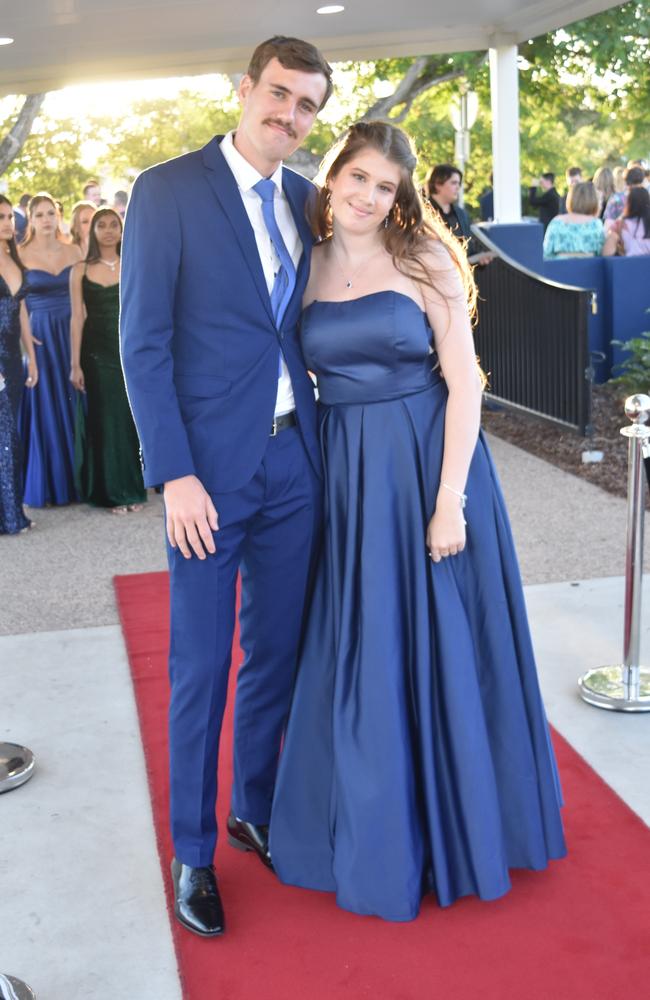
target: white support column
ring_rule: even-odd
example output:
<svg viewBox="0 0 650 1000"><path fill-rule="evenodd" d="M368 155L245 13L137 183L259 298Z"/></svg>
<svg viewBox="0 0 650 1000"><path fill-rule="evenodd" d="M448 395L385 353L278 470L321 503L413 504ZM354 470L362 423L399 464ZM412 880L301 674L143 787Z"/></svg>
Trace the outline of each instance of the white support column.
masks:
<svg viewBox="0 0 650 1000"><path fill-rule="evenodd" d="M521 221L520 166L518 70L517 63L518 49L512 36L500 35L492 38L489 53L492 126L494 213L495 221L502 223L516 223Z"/></svg>

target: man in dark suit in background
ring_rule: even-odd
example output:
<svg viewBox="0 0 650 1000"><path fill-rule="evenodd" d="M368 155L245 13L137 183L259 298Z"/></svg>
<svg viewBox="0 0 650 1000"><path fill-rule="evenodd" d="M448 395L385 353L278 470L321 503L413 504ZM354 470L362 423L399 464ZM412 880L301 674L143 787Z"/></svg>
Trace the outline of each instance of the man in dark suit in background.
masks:
<svg viewBox="0 0 650 1000"><path fill-rule="evenodd" d="M469 262L483 266L490 263L494 256L491 252L485 251L477 239L473 236L468 215L458 203L463 173L452 164L437 164L432 169L425 183L425 191L430 205L457 239L464 240Z"/></svg>
<svg viewBox="0 0 650 1000"><path fill-rule="evenodd" d="M490 173L489 186L484 190L479 199L479 205L481 221L486 222L493 221L494 217L494 202L493 179L493 174Z"/></svg>
<svg viewBox="0 0 650 1000"><path fill-rule="evenodd" d="M539 221L544 227L544 232L552 218L559 214L560 208L560 197L554 185L555 175L551 172L542 173L540 178L534 182L529 189L529 203L531 207L538 208ZM538 195L537 188L541 188L542 193Z"/></svg>

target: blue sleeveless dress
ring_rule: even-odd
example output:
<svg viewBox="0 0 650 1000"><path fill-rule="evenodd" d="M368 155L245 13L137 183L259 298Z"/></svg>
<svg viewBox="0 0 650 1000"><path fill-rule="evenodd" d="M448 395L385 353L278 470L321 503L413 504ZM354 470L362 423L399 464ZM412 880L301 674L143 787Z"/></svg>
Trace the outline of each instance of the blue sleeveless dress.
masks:
<svg viewBox="0 0 650 1000"><path fill-rule="evenodd" d="M16 293L12 294L5 280L0 276L0 468L0 534L15 534L30 526L31 522L25 515L22 504L23 499L22 449L17 430L17 418L24 387L25 378L21 356L20 305L25 293L24 281Z"/></svg>
<svg viewBox="0 0 650 1000"><path fill-rule="evenodd" d="M341 908L403 922L417 916L423 893L432 891L442 907L469 893L491 900L509 891L509 868L543 869L550 859L565 855L558 776L538 684L519 572L503 497L484 437L479 437L467 479L467 545L462 554L432 564L424 537L439 486L447 392L430 346L432 338L426 317L415 301L400 293L384 291L346 302L315 302L303 313L303 350L308 368L318 375L325 482L325 539L308 618L272 810L269 846L279 879L293 885L335 892Z"/></svg>
<svg viewBox="0 0 650 1000"><path fill-rule="evenodd" d="M76 394L69 380L71 362L70 333L71 312L69 286L70 265L57 275L38 269L27 270L27 304L33 336L43 344L35 347L40 380L32 391L24 393L19 418L19 433L24 446L25 504L40 508L48 504L62 505L76 500L74 431Z"/></svg>

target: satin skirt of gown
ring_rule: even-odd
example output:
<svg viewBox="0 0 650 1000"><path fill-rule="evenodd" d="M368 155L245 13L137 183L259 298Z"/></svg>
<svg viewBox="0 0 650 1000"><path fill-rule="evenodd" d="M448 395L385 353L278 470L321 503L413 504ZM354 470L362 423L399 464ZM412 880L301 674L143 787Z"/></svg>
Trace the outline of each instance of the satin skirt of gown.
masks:
<svg viewBox="0 0 650 1000"><path fill-rule="evenodd" d="M24 387L23 363L21 357L19 311L25 289L23 283L16 294L12 295L4 279L0 277L0 374L4 383L0 391L0 534L15 534L29 527L31 523L23 511L23 482L22 449L17 430L17 418Z"/></svg>
<svg viewBox="0 0 650 1000"><path fill-rule="evenodd" d="M70 320L71 314L69 284L70 266L56 275L39 269L27 270L27 304L33 337L42 343L35 346L39 377L36 387L23 395L19 418L19 433L24 448L24 501L29 506L42 507L48 504L63 505L77 500L74 477L74 433L76 394L69 380L71 360L70 347Z"/></svg>
<svg viewBox="0 0 650 1000"><path fill-rule="evenodd" d="M510 889L509 868L542 869L565 854L559 781L539 688L519 572L503 496L485 440L480 435L467 480L467 544L462 554L432 563L424 539L439 487L447 389L435 366L430 327L416 302L401 293L386 291L345 302L315 302L304 312L302 335L306 364L318 377L325 476L325 538L303 644L273 804L269 843L275 868L284 883L334 892L341 908L401 922L416 917L424 892L434 892L441 907L470 893L489 901Z"/></svg>
<svg viewBox="0 0 650 1000"><path fill-rule="evenodd" d="M86 311L81 350L81 367L84 373L86 393L86 408L78 400L75 439L77 489L82 499L95 506L110 508L144 503L147 499L139 457L139 442L128 400L119 352L119 283L103 286L83 275L82 292Z"/></svg>

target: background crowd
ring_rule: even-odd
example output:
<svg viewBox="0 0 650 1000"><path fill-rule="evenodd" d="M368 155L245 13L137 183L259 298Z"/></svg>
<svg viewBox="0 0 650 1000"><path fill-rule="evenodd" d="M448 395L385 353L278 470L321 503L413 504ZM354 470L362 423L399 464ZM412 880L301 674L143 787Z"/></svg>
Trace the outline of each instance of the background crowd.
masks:
<svg viewBox="0 0 650 1000"><path fill-rule="evenodd" d="M584 179L581 167L573 166L566 171L566 192L561 196L555 185L555 175L548 171L530 185L528 196L528 204L539 211L539 220L544 226L544 256L548 259L581 256L637 256L650 254L650 174L643 160L628 161L627 168L602 166L596 170L592 178Z"/></svg>
<svg viewBox="0 0 650 1000"><path fill-rule="evenodd" d="M112 207L105 204L98 181L91 180L83 187L83 198L74 205L68 225L63 218L60 203L49 194L24 195L15 207L2 195L0 205L0 534L16 534L33 526L22 506L38 507L83 501L121 515L139 510L146 499L139 459L139 447L122 376L118 336L120 249L127 192L117 192Z"/></svg>
<svg viewBox="0 0 650 1000"><path fill-rule="evenodd" d="M0 292L0 534L24 532L33 524L22 509L83 501L120 515L138 510L146 499L140 467L138 441L126 394L119 356L118 320L121 234L129 193L117 190L109 207L98 179L90 178L66 221L61 203L47 193L23 194L17 204L0 195ZM644 160L633 160L625 167L602 166L587 180L578 165L566 169L564 192L557 190L555 174L545 171L529 185L527 204L544 226L544 258L650 254L650 173ZM424 187L426 197L453 234L465 240L470 262L483 266L492 259L472 237L470 215L458 204L464 175L454 164L436 164L428 174ZM493 190L488 186L479 200L481 221L490 221L494 216Z"/></svg>

